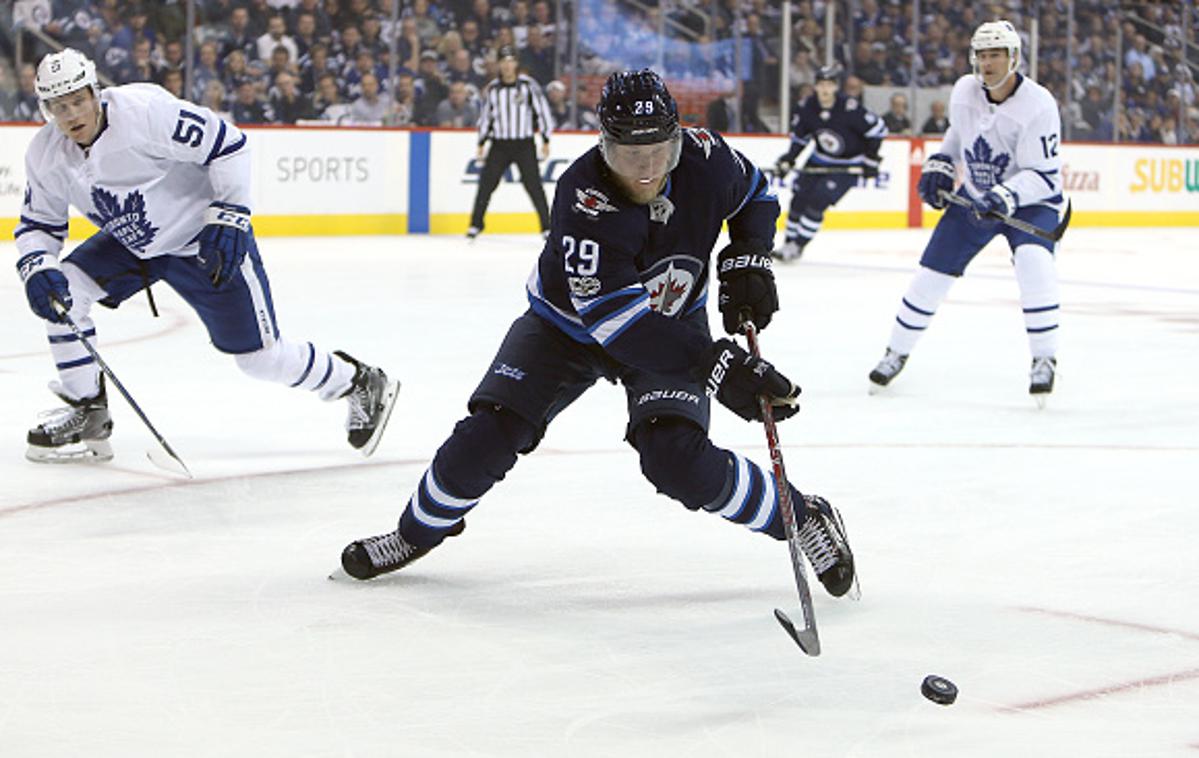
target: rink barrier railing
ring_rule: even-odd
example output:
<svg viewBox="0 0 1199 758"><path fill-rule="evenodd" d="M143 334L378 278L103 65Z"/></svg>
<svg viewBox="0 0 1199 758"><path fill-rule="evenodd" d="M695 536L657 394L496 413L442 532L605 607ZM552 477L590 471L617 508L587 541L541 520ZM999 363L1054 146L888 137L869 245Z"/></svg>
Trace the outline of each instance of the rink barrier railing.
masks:
<svg viewBox="0 0 1199 758"><path fill-rule="evenodd" d="M462 234L467 229L481 165L476 159L477 135L472 129L431 130L360 127L247 127L252 151L254 229L260 236L315 236L433 234ZM1066 161L1063 179L1074 206L1074 227L1151 226L1199 226L1199 146L1115 145L1104 143L1068 143L1061 148ZM884 142L882 172L877 180L864 181L825 215L824 229L877 229L930 228L941 214L923 206L915 192L925 154L940 147L934 139L890 138ZM0 217L0 232L11 240L25 188L24 153L38 125L4 125L0 129L0 196L4 202ZM532 233L539 227L515 167L510 167L492 198L485 224L489 233ZM564 132L553 135L550 158L538 164L543 185L551 198L559 176L575 158L596 144L594 133ZM787 148L788 139L779 135L731 135L727 139L759 166L768 169ZM82 216L71 217L69 236L77 240L95 232L95 227ZM780 230L790 201L790 187L774 182L781 206Z"/></svg>

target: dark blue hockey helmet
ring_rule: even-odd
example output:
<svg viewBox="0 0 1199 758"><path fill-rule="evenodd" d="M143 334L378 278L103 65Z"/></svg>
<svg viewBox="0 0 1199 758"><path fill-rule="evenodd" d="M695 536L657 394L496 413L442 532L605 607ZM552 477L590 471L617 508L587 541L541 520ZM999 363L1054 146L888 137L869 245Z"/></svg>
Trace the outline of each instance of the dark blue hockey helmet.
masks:
<svg viewBox="0 0 1199 758"><path fill-rule="evenodd" d="M661 77L650 69L636 71L622 71L612 74L605 83L597 108L597 114L601 127L600 146L604 159L612 170L626 176L642 175L645 171L666 174L677 165L681 148L681 135L677 106ZM617 149L621 146L647 146L661 144L663 149Z"/></svg>
<svg viewBox="0 0 1199 758"><path fill-rule="evenodd" d="M843 73L843 69L838 62L833 63L821 66L817 71L815 77L815 82L824 81L832 81L840 85Z"/></svg>

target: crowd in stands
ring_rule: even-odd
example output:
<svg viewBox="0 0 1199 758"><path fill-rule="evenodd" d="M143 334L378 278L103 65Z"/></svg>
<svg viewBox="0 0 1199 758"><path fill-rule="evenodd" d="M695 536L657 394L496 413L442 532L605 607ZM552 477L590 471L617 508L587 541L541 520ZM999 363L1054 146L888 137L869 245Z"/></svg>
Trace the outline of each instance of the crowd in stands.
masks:
<svg viewBox="0 0 1199 758"><path fill-rule="evenodd" d="M1199 40L1199 13L1191 13L1192 30L1185 30L1181 3L1074 0L1074 59L1068 63L1067 3L1007 0L979 5L952 0L921 0L918 36L912 33L912 0L792 0L792 59L783 61L781 0L564 0L561 20L558 0L196 0L193 73L189 91L184 80L186 0L8 0L0 3L0 120L40 121L33 85L33 64L49 47L26 35L23 61L15 61L12 28L17 20L93 57L102 75L114 83L149 81L247 124L317 122L470 127L477 121L480 90L497 75L496 50L508 44L519 49L521 68L544 86L559 128L594 128L594 86L576 110L569 101L571 74L599 79L616 68L653 66L683 90L700 88L707 104L692 120L754 132L768 130L760 112L774 105L784 70L791 85L793 102L809 93L826 51L826 12L835 8L832 52L849 73L844 90L853 95L866 86L894 88L885 118L894 134L938 134L947 127L942 101L922 125L909 122L908 87L945 87L967 71L970 33L983 19L1009 18L1028 41L1034 7L1040 9L1037 77L1062 103L1067 137L1104 141L1199 142L1199 111L1193 73L1199 69L1199 54L1186 61L1184 39ZM570 50L570 20L577 18L579 50ZM1123 32L1124 55L1117 61L1117 29ZM1117 86L1123 107L1114 118Z"/></svg>

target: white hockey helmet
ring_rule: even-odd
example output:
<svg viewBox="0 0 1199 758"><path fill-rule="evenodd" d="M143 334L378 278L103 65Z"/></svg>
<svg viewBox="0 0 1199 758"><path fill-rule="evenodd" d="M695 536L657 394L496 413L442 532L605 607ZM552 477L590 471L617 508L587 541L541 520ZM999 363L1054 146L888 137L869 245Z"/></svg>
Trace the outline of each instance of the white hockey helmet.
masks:
<svg viewBox="0 0 1199 758"><path fill-rule="evenodd" d="M1021 42L1019 34L1011 23L1005 20L983 22L974 33L971 39L969 58L975 77L988 89L980 74L977 57L979 51L991 49L1006 49L1009 54L1009 65L1007 74L995 87L1001 86L1018 67L1020 58Z"/></svg>
<svg viewBox="0 0 1199 758"><path fill-rule="evenodd" d="M53 99L89 86L98 98L99 92L95 64L82 53L71 48L66 48L60 51L45 55L37 67L35 82L35 89L38 95L40 108L47 121L54 121L46 106L46 102Z"/></svg>

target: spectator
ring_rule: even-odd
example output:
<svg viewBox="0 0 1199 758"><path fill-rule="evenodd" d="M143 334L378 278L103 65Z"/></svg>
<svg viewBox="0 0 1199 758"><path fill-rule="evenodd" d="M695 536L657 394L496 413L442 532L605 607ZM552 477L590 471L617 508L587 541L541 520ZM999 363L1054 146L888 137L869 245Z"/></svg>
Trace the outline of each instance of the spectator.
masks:
<svg viewBox="0 0 1199 758"><path fill-rule="evenodd" d="M845 80L843 91L846 97L850 98L854 98L861 102L862 100L864 89L863 81L858 76L850 75Z"/></svg>
<svg viewBox="0 0 1199 758"><path fill-rule="evenodd" d="M464 82L458 81L450 84L447 97L438 104L435 114L435 124L440 127L473 128L477 123L479 114L476 106L468 100L467 86Z"/></svg>
<svg viewBox="0 0 1199 758"><path fill-rule="evenodd" d="M231 114L235 123L240 124L257 124L266 123L271 120L264 104L259 98L255 83L252 78L247 77L240 80L237 85L236 98L231 109Z"/></svg>
<svg viewBox="0 0 1199 758"><path fill-rule="evenodd" d="M276 74L275 85L270 100L270 104L274 122L284 124L295 124L298 120L312 118L312 105L308 98L298 91L295 76L286 70Z"/></svg>
<svg viewBox="0 0 1199 758"><path fill-rule="evenodd" d="M475 70L470 52L464 48L456 51L450 60L447 74L447 78L450 82L461 81L479 91L485 83Z"/></svg>
<svg viewBox="0 0 1199 758"><path fill-rule="evenodd" d="M417 109L414 115L414 122L420 125L430 126L435 124L435 113L438 106L448 95L448 88L442 79L438 66L437 53L427 49L421 56L419 76L415 83L417 94Z"/></svg>
<svg viewBox="0 0 1199 758"><path fill-rule="evenodd" d="M112 45L132 51L139 40L146 39L152 47L156 39L153 27L148 25L148 17L145 7L138 2L128 7L126 14L129 24L113 33Z"/></svg>
<svg viewBox="0 0 1199 758"><path fill-rule="evenodd" d="M160 81L160 85L176 98L185 99L183 70L179 69L165 69Z"/></svg>
<svg viewBox="0 0 1199 758"><path fill-rule="evenodd" d="M391 109L390 98L385 94L380 94L378 78L372 73L368 73L363 77L361 82L362 94L351 105L349 116L350 123L358 124L381 125Z"/></svg>
<svg viewBox="0 0 1199 758"><path fill-rule="evenodd" d="M949 127L949 122L946 116L946 106L944 102L940 100L934 100L930 106L930 115L921 128L921 135L940 135L945 133Z"/></svg>
<svg viewBox="0 0 1199 758"><path fill-rule="evenodd" d="M377 66L373 53L365 48L360 48L353 66L346 70L343 77L344 87L349 97L354 98L360 96L362 79L368 74L373 74L378 81L383 81L384 77Z"/></svg>
<svg viewBox="0 0 1199 758"><path fill-rule="evenodd" d="M460 34L463 46L470 54L472 59L482 57L484 46L484 41L480 34L479 24L474 18L469 18L461 25ZM413 23L413 31L416 27Z"/></svg>
<svg viewBox="0 0 1199 758"><path fill-rule="evenodd" d="M551 115L555 121L553 131L556 132L561 129L571 129L576 128L570 116L570 106L567 100L567 93L566 86L560 80L553 80L546 85L545 92Z"/></svg>
<svg viewBox="0 0 1199 758"><path fill-rule="evenodd" d="M328 58L328 47L323 43L316 43L310 48L308 56L301 60L300 89L306 93L316 93L319 81L326 73L332 73L332 65ZM344 86L340 78L335 76L335 81L339 90Z"/></svg>
<svg viewBox="0 0 1199 758"><path fill-rule="evenodd" d="M240 49L234 49L226 56L222 81L227 93L236 93L241 80L249 77L246 61L246 54Z"/></svg>
<svg viewBox="0 0 1199 758"><path fill-rule="evenodd" d="M232 115L228 109L227 94L224 86L219 79L213 79L208 82L203 94L203 97L199 99L200 104L212 110L220 117L232 121Z"/></svg>
<svg viewBox="0 0 1199 758"><path fill-rule="evenodd" d="M241 51L247 58L257 50L257 45L250 23L249 10L243 6L236 6L230 11L229 23L222 36L222 57L226 58L234 51Z"/></svg>
<svg viewBox="0 0 1199 758"><path fill-rule="evenodd" d="M399 65L411 72L415 72L419 66L419 59L421 51L421 45L419 36L416 30L416 23L414 17L406 16L400 21L400 35L397 41L397 51Z"/></svg>
<svg viewBox="0 0 1199 758"><path fill-rule="evenodd" d="M867 84L874 85L881 85L886 82L889 71L886 55L887 51L886 44L882 42L875 42L870 45L869 55L865 65L856 70L856 74Z"/></svg>
<svg viewBox="0 0 1199 758"><path fill-rule="evenodd" d="M18 77L18 93L14 116L18 121L40 122L44 121L39 106L39 99L35 89L36 68L31 64L21 64Z"/></svg>
<svg viewBox="0 0 1199 758"><path fill-rule="evenodd" d="M900 93L894 93L890 99L890 110L883 116L883 120L890 134L909 134L912 126L908 113L907 97Z"/></svg>
<svg viewBox="0 0 1199 758"><path fill-rule="evenodd" d="M0 57L0 121L16 120L17 105L19 101L19 93L18 86L11 67L6 59Z"/></svg>
<svg viewBox="0 0 1199 758"><path fill-rule="evenodd" d="M736 84L729 80L723 80L720 96L710 101L706 109L706 127L720 133L727 132L734 128L737 121L738 101L736 95Z"/></svg>
<svg viewBox="0 0 1199 758"><path fill-rule="evenodd" d="M812 64L810 51L804 46L800 45L793 58L790 68L790 82L793 98L796 94L796 90L803 85L814 85L815 81L816 68Z"/></svg>
<svg viewBox="0 0 1199 758"><path fill-rule="evenodd" d="M554 67L554 52L548 45L539 25L534 24L527 26L526 33L527 45L520 54L521 67L535 80L543 87L553 79Z"/></svg>
<svg viewBox="0 0 1199 758"><path fill-rule="evenodd" d="M419 37L422 49L436 46L436 40L441 36L441 30L435 18L431 15L428 0L413 0L410 12L416 26L416 31Z"/></svg>
<svg viewBox="0 0 1199 758"><path fill-rule="evenodd" d="M297 45L300 45L300 17L305 14L313 15L315 26L315 39L326 42L331 38L333 29L328 15L321 0L299 0L299 4L295 7L289 15L289 29L293 37L297 38Z"/></svg>
<svg viewBox="0 0 1199 758"><path fill-rule="evenodd" d="M199 51L198 61L193 70L193 100L203 103L210 81L220 81L221 77L218 61L218 46L213 40L201 44Z"/></svg>
<svg viewBox="0 0 1199 758"><path fill-rule="evenodd" d="M281 14L274 14L268 20L267 31L256 40L257 56L259 60L269 60L274 54L276 49L282 47L287 54L289 63L298 61L299 53L297 44L290 36L286 35L286 28L284 19Z"/></svg>
<svg viewBox="0 0 1199 758"><path fill-rule="evenodd" d="M408 72L402 72L397 75L396 96L395 102L388 120L388 125L402 126L414 124L417 105L414 75Z"/></svg>
<svg viewBox="0 0 1199 758"><path fill-rule="evenodd" d="M330 72L326 72L318 78L315 96L313 100L313 110L321 120L334 122L340 124L349 117L350 105L342 100L336 76Z"/></svg>
<svg viewBox="0 0 1199 758"><path fill-rule="evenodd" d="M309 12L303 12L298 15L295 27L295 32L292 36L298 55L296 60L301 60L310 53L311 48L320 41L317 35L317 26L315 16Z"/></svg>
<svg viewBox="0 0 1199 758"><path fill-rule="evenodd" d="M348 24L342 28L341 34L331 49L331 57L343 76L347 74L349 69L354 65L361 50L361 34L359 28L353 24Z"/></svg>
<svg viewBox="0 0 1199 758"><path fill-rule="evenodd" d="M1153 79L1156 73L1155 63L1151 54L1148 49L1148 43L1146 37L1141 34L1136 34L1132 44L1125 54L1125 64L1131 69L1134 63L1140 63L1139 76L1145 81Z"/></svg>

